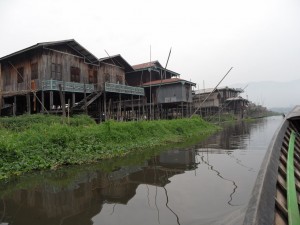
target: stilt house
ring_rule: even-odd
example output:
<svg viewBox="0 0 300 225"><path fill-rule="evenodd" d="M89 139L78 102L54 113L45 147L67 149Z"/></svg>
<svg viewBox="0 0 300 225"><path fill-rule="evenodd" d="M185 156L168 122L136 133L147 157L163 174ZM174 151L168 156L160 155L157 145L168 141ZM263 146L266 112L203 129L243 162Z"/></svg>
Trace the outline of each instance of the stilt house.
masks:
<svg viewBox="0 0 300 225"><path fill-rule="evenodd" d="M158 61L149 62L132 66L134 71L126 73L126 82L130 85L143 87L145 90L146 102L147 110L147 114L155 119L160 118L174 118L188 116L192 113L192 87L196 85L195 83L188 81L179 78L180 74L164 68L161 65Z"/></svg>
<svg viewBox="0 0 300 225"><path fill-rule="evenodd" d="M195 91L193 98L194 107L199 109L198 112L204 116L216 114L220 112L229 112L238 115L242 115L249 101L238 95L244 91L239 88L220 87L213 92L212 88Z"/></svg>
<svg viewBox="0 0 300 225"><path fill-rule="evenodd" d="M111 101L115 94L119 94L129 96L144 96L144 92L143 88L131 87L125 84L125 71L129 72L134 69L120 56L116 57L116 63L109 63L112 59L99 59L74 40L72 39L60 41L40 43L1 58L0 59L0 109L2 114L17 114L42 112L55 113L65 112L67 108L73 112L78 111L83 111L93 113L98 119L102 116L107 117L112 117L113 111Z"/></svg>

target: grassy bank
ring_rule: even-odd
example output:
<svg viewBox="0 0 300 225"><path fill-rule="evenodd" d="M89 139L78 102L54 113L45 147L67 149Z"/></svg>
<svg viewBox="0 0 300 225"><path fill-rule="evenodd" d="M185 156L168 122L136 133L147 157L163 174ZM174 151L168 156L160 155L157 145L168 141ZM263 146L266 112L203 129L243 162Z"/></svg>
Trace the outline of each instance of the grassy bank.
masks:
<svg viewBox="0 0 300 225"><path fill-rule="evenodd" d="M152 121L128 122L121 123L110 121L97 125L93 120L86 116L78 116L70 119L69 124L61 124L61 117L41 115L32 115L30 116L22 116L14 118L0 118L0 179L34 170L53 169L62 165L78 164L94 162L103 159L123 156L135 151L141 151L145 149L157 146L166 145L184 140L193 136L198 136L211 133L218 128L208 123L197 117L191 119L187 119Z"/></svg>

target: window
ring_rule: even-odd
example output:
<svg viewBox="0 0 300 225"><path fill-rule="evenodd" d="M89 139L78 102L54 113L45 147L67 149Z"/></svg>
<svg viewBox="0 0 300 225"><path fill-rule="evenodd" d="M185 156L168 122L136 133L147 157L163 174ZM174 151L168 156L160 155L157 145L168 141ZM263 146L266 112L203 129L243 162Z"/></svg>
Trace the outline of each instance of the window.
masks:
<svg viewBox="0 0 300 225"><path fill-rule="evenodd" d="M97 82L97 70L89 70L89 83L92 84L97 84L98 80Z"/></svg>
<svg viewBox="0 0 300 225"><path fill-rule="evenodd" d="M77 67L71 67L71 82L80 82L80 69Z"/></svg>
<svg viewBox="0 0 300 225"><path fill-rule="evenodd" d="M17 83L23 83L24 81L24 67L19 67L17 70Z"/></svg>
<svg viewBox="0 0 300 225"><path fill-rule="evenodd" d="M108 82L109 84L110 80L110 74L106 73L104 79L105 77L105 82Z"/></svg>
<svg viewBox="0 0 300 225"><path fill-rule="evenodd" d="M32 80L37 79L38 79L38 64L37 63L33 63L32 65L31 63L31 78Z"/></svg>
<svg viewBox="0 0 300 225"><path fill-rule="evenodd" d="M123 82L123 77L120 75L116 75L116 81L118 84L122 84Z"/></svg>
<svg viewBox="0 0 300 225"><path fill-rule="evenodd" d="M4 85L10 85L11 83L11 78L10 69L7 67L5 67L4 72Z"/></svg>
<svg viewBox="0 0 300 225"><path fill-rule="evenodd" d="M51 79L58 80L62 80L62 65L60 64L52 63L51 66Z"/></svg>

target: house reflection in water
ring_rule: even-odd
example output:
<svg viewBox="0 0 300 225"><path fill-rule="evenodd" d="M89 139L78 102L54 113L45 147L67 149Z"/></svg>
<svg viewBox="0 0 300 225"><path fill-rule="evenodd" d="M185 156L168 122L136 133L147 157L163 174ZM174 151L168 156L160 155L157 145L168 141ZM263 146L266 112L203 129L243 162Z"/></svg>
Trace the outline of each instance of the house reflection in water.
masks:
<svg viewBox="0 0 300 225"><path fill-rule="evenodd" d="M79 172L75 176L72 173L73 180L70 181L70 177L68 170L56 171L53 177L41 177L35 178L37 184L20 183L13 186L25 187L14 191L9 194L0 194L2 199L0 206L0 215L4 214L1 223L26 224L42 224L46 225L55 224L93 224L92 219L94 216L100 213L104 204L127 204L129 200L135 196L137 187L142 184L164 187L172 176L183 173L187 170L196 169L194 150L176 150L162 153L162 154L151 159L142 166L128 166L109 173L105 173L101 171L95 171L83 173Z"/></svg>

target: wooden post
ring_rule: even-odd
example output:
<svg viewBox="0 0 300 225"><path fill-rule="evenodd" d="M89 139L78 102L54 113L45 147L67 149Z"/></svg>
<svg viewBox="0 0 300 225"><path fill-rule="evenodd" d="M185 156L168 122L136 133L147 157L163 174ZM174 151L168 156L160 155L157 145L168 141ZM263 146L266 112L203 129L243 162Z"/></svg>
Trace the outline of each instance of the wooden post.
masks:
<svg viewBox="0 0 300 225"><path fill-rule="evenodd" d="M66 116L66 115L65 100L62 89L62 85L60 83L59 85L59 89L60 99L62 110L62 115L64 119Z"/></svg>
<svg viewBox="0 0 300 225"><path fill-rule="evenodd" d="M27 93L26 96L27 110L27 114L31 114L31 106L30 97L30 93Z"/></svg>
<svg viewBox="0 0 300 225"><path fill-rule="evenodd" d="M76 95L74 91L72 94L72 107L74 107L76 102Z"/></svg>
<svg viewBox="0 0 300 225"><path fill-rule="evenodd" d="M143 119L145 119L145 104L146 98L144 95L143 100L142 111Z"/></svg>
<svg viewBox="0 0 300 225"><path fill-rule="evenodd" d="M106 93L104 90L104 99L103 97L104 101L103 99L104 107L104 121L106 121L107 114L106 103Z"/></svg>
<svg viewBox="0 0 300 225"><path fill-rule="evenodd" d="M118 121L121 121L121 113L122 115L121 106L121 93L119 93L119 100L118 113L117 112L118 116Z"/></svg>
<svg viewBox="0 0 300 225"><path fill-rule="evenodd" d="M133 100L133 95L131 95L131 109L132 113L131 114L133 118L134 113ZM132 118L131 118L132 120L134 119Z"/></svg>
<svg viewBox="0 0 300 225"><path fill-rule="evenodd" d="M99 119L99 124L102 120L102 106L101 97L99 97L98 100L98 105Z"/></svg>
<svg viewBox="0 0 300 225"><path fill-rule="evenodd" d="M67 114L68 112L67 116L68 120L68 124L70 124L70 99L68 99L68 105Z"/></svg>
<svg viewBox="0 0 300 225"><path fill-rule="evenodd" d="M33 102L34 106L33 107L33 111L36 112L37 110L36 99L37 101L37 95L36 97L37 93L36 92L32 93L34 94L33 97Z"/></svg>
<svg viewBox="0 0 300 225"><path fill-rule="evenodd" d="M123 109L123 115L122 113L123 120L126 120L126 101L124 98Z"/></svg>
<svg viewBox="0 0 300 225"><path fill-rule="evenodd" d="M0 89L0 115L1 117L2 106L3 102L2 99L2 91Z"/></svg>
<svg viewBox="0 0 300 225"><path fill-rule="evenodd" d="M108 109L108 119L111 119L111 98L109 98Z"/></svg>
<svg viewBox="0 0 300 225"><path fill-rule="evenodd" d="M42 89L42 99L41 112L44 113L45 100L44 97L44 92Z"/></svg>
<svg viewBox="0 0 300 225"><path fill-rule="evenodd" d="M50 112L53 108L53 91L50 91L49 95L50 99L50 103L49 108L50 106Z"/></svg>
<svg viewBox="0 0 300 225"><path fill-rule="evenodd" d="M3 104L2 95L2 91L4 87L3 86L2 75L1 62L0 65L0 115L1 117L1 113Z"/></svg>
<svg viewBox="0 0 300 225"><path fill-rule="evenodd" d="M17 104L16 106L17 102L17 98L18 97L14 96L13 110L13 116L16 116L16 112Z"/></svg>
<svg viewBox="0 0 300 225"><path fill-rule="evenodd" d="M141 101L140 96L139 94L138 105L138 120L142 119L140 117L140 110L141 112L140 107L140 99Z"/></svg>
<svg viewBox="0 0 300 225"><path fill-rule="evenodd" d="M86 89L86 85L84 82L84 105L85 113L88 114L87 107L87 100Z"/></svg>

